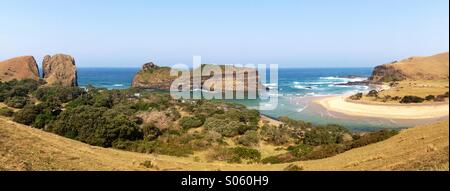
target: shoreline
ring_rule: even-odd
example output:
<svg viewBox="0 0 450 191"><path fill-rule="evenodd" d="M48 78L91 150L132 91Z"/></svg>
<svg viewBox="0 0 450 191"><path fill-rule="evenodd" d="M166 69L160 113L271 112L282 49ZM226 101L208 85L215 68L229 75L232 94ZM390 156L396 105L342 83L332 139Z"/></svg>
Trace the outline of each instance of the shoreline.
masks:
<svg viewBox="0 0 450 191"><path fill-rule="evenodd" d="M329 96L315 99L313 102L321 106L328 111L343 114L350 116L361 117L373 117L387 119L409 119L414 120L433 119L437 119L449 116L449 104L434 104L416 105L418 104L410 105L399 105L377 104L371 104L350 102L346 100L347 95L337 95L333 96Z"/></svg>

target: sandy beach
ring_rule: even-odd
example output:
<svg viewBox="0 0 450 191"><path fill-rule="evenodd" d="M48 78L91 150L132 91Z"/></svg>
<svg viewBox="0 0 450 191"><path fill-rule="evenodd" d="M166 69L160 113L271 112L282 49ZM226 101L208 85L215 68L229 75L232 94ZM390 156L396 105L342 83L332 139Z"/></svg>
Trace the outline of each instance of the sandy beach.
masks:
<svg viewBox="0 0 450 191"><path fill-rule="evenodd" d="M346 101L347 95L341 95L339 96L334 96L326 97L315 100L315 102L325 108L326 110L351 116L370 117L384 118L389 119L428 119L441 118L449 115L449 104L422 105L379 105L371 104L355 103Z"/></svg>

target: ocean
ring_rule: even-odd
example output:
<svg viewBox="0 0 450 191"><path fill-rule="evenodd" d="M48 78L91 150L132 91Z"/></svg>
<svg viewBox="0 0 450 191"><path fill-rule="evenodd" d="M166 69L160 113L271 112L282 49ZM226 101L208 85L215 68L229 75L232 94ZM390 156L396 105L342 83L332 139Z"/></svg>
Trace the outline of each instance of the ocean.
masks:
<svg viewBox="0 0 450 191"><path fill-rule="evenodd" d="M268 82L264 85L272 89L277 88L278 105L275 110L265 111L261 111L262 114L275 118L282 116L287 116L294 119L307 121L316 124L336 124L343 125L355 131L370 131L382 128L400 128L415 125L414 122L407 120L394 120L370 118L361 118L346 116L339 116L330 113L311 101L317 97L361 92L370 90L370 87L361 85L353 86L341 85L351 81L361 81L367 79L371 74L373 68L288 68L280 68L278 74L278 83ZM132 82L133 76L138 72L140 68L78 68L78 81L80 86L92 85L96 87L101 87L111 89L125 89L130 87ZM233 100L231 101L243 104L251 108L255 108L260 104L261 100Z"/></svg>

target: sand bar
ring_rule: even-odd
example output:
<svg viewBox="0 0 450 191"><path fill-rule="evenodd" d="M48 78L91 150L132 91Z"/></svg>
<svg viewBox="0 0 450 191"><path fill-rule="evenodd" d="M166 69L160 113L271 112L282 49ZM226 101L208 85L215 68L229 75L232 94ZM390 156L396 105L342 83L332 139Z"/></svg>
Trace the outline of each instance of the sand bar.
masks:
<svg viewBox="0 0 450 191"><path fill-rule="evenodd" d="M426 119L441 118L449 115L449 104L419 105L381 105L371 104L355 103L346 101L347 95L343 95L339 96L334 96L326 97L315 100L315 102L322 106L327 110L331 112L341 113L346 115L355 116L375 117L379 118L396 119Z"/></svg>

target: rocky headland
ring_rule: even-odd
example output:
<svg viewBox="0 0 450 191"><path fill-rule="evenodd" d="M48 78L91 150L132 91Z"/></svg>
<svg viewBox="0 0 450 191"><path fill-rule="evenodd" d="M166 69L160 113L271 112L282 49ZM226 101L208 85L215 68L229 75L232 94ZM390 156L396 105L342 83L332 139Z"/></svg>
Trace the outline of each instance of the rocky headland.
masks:
<svg viewBox="0 0 450 191"><path fill-rule="evenodd" d="M75 64L75 60L72 56L61 54L57 54L53 56L48 55L44 57L42 64L43 75L42 78L48 85L77 86L78 86L77 79L77 69ZM33 56L22 56L0 62L0 82L7 82L13 80L19 80L28 79L39 80L40 79L38 64Z"/></svg>

